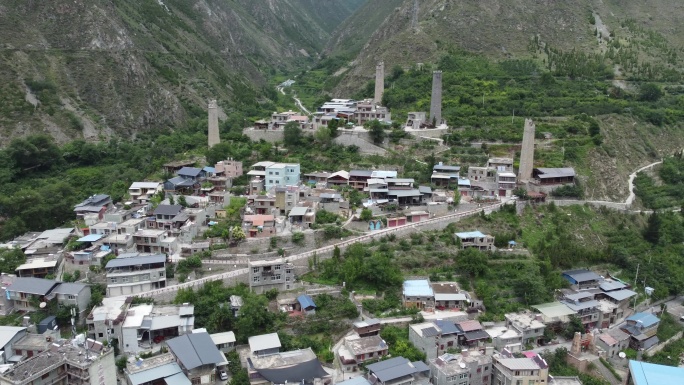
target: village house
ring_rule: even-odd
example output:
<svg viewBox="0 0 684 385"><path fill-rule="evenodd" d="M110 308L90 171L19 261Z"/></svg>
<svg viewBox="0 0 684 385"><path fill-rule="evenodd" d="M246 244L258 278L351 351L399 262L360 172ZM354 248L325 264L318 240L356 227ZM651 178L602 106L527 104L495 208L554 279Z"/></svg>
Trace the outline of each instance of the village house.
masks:
<svg viewBox="0 0 684 385"><path fill-rule="evenodd" d="M365 100L357 103L356 108L353 119L358 125L362 125L367 122L371 121L376 120L387 123L391 123L391 114L388 108L376 105L370 100Z"/></svg>
<svg viewBox="0 0 684 385"><path fill-rule="evenodd" d="M260 195L253 198L252 207L254 212L259 215L266 215L277 214L276 203L276 199L274 196Z"/></svg>
<svg viewBox="0 0 684 385"><path fill-rule="evenodd" d="M575 179L575 170L572 168L535 168L533 171L533 183L540 185L558 185L573 184Z"/></svg>
<svg viewBox="0 0 684 385"><path fill-rule="evenodd" d="M619 328L631 336L630 347L636 350L647 349L653 346L660 341L656 335L660 319L651 313L636 313L626 318L626 322Z"/></svg>
<svg viewBox="0 0 684 385"><path fill-rule="evenodd" d="M421 129L426 128L426 112L409 112L407 115L407 120L405 124L404 129L417 130Z"/></svg>
<svg viewBox="0 0 684 385"><path fill-rule="evenodd" d="M103 218L104 214L112 205L112 201L110 196L105 194L99 194L97 195L93 195L83 201L75 206L74 211L77 217L82 219L85 215L90 214L96 214L100 220Z"/></svg>
<svg viewBox="0 0 684 385"><path fill-rule="evenodd" d="M611 329L608 329L595 337L595 346L606 353L606 357L612 358L618 356L619 352L623 351L629 347L630 339L630 335L618 328Z"/></svg>
<svg viewBox="0 0 684 385"><path fill-rule="evenodd" d="M378 319L373 318L371 319L366 319L361 321L357 321L353 323L353 331L361 337L366 337L376 335L380 333L382 326Z"/></svg>
<svg viewBox="0 0 684 385"><path fill-rule="evenodd" d="M282 186L280 187L275 187L275 207L279 210L279 215L284 216L293 208L298 204L300 198L299 187L297 186Z"/></svg>
<svg viewBox="0 0 684 385"><path fill-rule="evenodd" d="M262 355L250 357L247 361L247 368L250 385L274 385L291 383L316 384L328 385L332 384L332 376L322 367L321 363L310 347L306 349L276 353L266 356Z"/></svg>
<svg viewBox="0 0 684 385"><path fill-rule="evenodd" d="M542 384L547 382L549 378L549 370L548 365L541 356L537 355L531 358L513 358L512 353L505 351L499 354L494 354L492 358L493 362L492 385L527 384Z"/></svg>
<svg viewBox="0 0 684 385"><path fill-rule="evenodd" d="M152 197L158 193L163 192L163 184L159 182L135 182L131 184L128 190L129 195L132 202L136 203L145 204L149 202Z"/></svg>
<svg viewBox="0 0 684 385"><path fill-rule="evenodd" d="M344 367L344 372L350 372L358 370L358 365L368 361L373 361L380 360L388 354L388 346L382 338L378 335L363 337L356 335L344 337L344 341L338 352L340 362Z"/></svg>
<svg viewBox="0 0 684 385"><path fill-rule="evenodd" d="M39 385L62 384L84 384L117 385L116 367L114 357L114 350L110 347L105 347L102 343L88 339L79 341L66 340L53 342L49 349L18 363L0 375L0 385Z"/></svg>
<svg viewBox="0 0 684 385"><path fill-rule="evenodd" d="M175 161L167 163L163 165L163 171L167 174L175 174L180 170L185 167L192 167L196 164L194 160L182 160L180 161Z"/></svg>
<svg viewBox="0 0 684 385"><path fill-rule="evenodd" d="M7 364L11 362L10 358L15 356L15 350L13 346L27 334L27 327L7 326L0 326L0 364Z"/></svg>
<svg viewBox="0 0 684 385"><path fill-rule="evenodd" d="M123 322L120 327L121 328L120 349L125 352L136 353L149 350L166 340L192 332L194 328L194 306L187 304L179 306L160 306L152 304L142 304L128 308Z"/></svg>
<svg viewBox="0 0 684 385"><path fill-rule="evenodd" d="M440 310L451 309L462 309L467 308L470 301L469 295L465 292L460 290L457 283L451 282L439 282L437 283L431 283L431 287L434 294L435 307Z"/></svg>
<svg viewBox="0 0 684 385"><path fill-rule="evenodd" d="M565 295L561 302L573 311L580 319L586 330L590 330L598 326L600 313L599 309L600 303L593 299L593 294L586 292L579 292L577 293L569 294Z"/></svg>
<svg viewBox="0 0 684 385"><path fill-rule="evenodd" d="M461 249L464 249L472 247L482 251L491 251L496 249L494 245L495 240L493 236L484 234L477 230L476 231L455 233L455 235L460 241Z"/></svg>
<svg viewBox="0 0 684 385"><path fill-rule="evenodd" d="M337 186L344 186L349 184L350 173L344 170L340 170L328 176L326 183L328 187Z"/></svg>
<svg viewBox="0 0 684 385"><path fill-rule="evenodd" d="M10 292L9 288L14 281L17 277L14 275L4 273L0 273L0 316L5 316L12 313L14 310L14 301L9 298L8 292Z"/></svg>
<svg viewBox="0 0 684 385"><path fill-rule="evenodd" d="M430 369L426 364L421 361L410 362L409 360L403 357L395 357L366 366L368 373L368 379L372 384L387 385L409 385L421 380L427 381L427 377Z"/></svg>
<svg viewBox="0 0 684 385"><path fill-rule="evenodd" d="M210 334L211 339L219 350L224 353L227 353L235 349L235 344L236 340L234 332L230 331L225 332Z"/></svg>
<svg viewBox="0 0 684 385"><path fill-rule="evenodd" d="M84 322L87 309L88 311L91 297L91 289L89 285L80 283L70 283L62 282L53 288L49 295L54 298L55 298L60 307L71 306L75 306L77 310L78 314L79 323Z"/></svg>
<svg viewBox="0 0 684 385"><path fill-rule="evenodd" d="M368 181L371 177L373 171L367 170L351 170L349 173L349 185L353 188L359 191L364 191L368 186Z"/></svg>
<svg viewBox="0 0 684 385"><path fill-rule="evenodd" d="M184 207L180 205L172 205L160 204L154 211L152 216L148 217L146 223L148 229L160 229L169 230L173 228L178 228L184 224L188 217L179 215L184 211Z"/></svg>
<svg viewBox="0 0 684 385"><path fill-rule="evenodd" d="M274 163L265 167L265 190L268 191L274 187L282 187L296 185L300 184L300 165L293 163Z"/></svg>
<svg viewBox="0 0 684 385"><path fill-rule="evenodd" d="M37 306L42 302L47 302L53 298L50 294L55 287L59 284L57 281L45 279L29 277L16 277L10 285L6 287L6 294L8 298L14 302L13 308L18 311L33 311L37 310Z"/></svg>
<svg viewBox="0 0 684 385"><path fill-rule="evenodd" d="M248 238L267 238L276 235L276 222L273 215L244 215L243 222L243 229Z"/></svg>
<svg viewBox="0 0 684 385"><path fill-rule="evenodd" d="M402 302L402 306L407 307L415 307L419 309L429 309L434 307L434 292L427 279L420 279L416 280L407 280L403 282Z"/></svg>
<svg viewBox="0 0 684 385"><path fill-rule="evenodd" d="M183 167L176 173L178 176L183 178L197 183L201 182L207 178L207 172L203 169L198 168L194 167Z"/></svg>
<svg viewBox="0 0 684 385"><path fill-rule="evenodd" d="M282 257L274 260L249 261L248 265L249 271L249 285L251 290L257 293L261 293L273 289L277 289L280 291L288 290L294 281L294 266L290 263L286 262Z"/></svg>
<svg viewBox="0 0 684 385"><path fill-rule="evenodd" d="M562 324L567 324L569 321L571 316L577 313L564 304L558 301L531 306L532 309L537 311L541 314L543 322L547 327L551 327L555 329Z"/></svg>
<svg viewBox="0 0 684 385"><path fill-rule="evenodd" d="M26 263L20 265L14 270L19 277L27 277L44 278L49 275L54 276L59 268L62 254L60 253L55 255L41 258L32 258L27 260Z"/></svg>
<svg viewBox="0 0 684 385"><path fill-rule="evenodd" d="M159 385L163 384L176 385L191 385L190 381L183 372L180 366L175 361L175 357L170 353L166 353L154 357L142 360L138 360L134 363L128 363L127 367L124 371L126 381L126 385Z"/></svg>
<svg viewBox="0 0 684 385"><path fill-rule="evenodd" d="M433 166L431 178L431 183L439 187L447 187L451 186L455 187L458 185L458 181L460 177L461 166L444 165L441 161L439 163Z"/></svg>
<svg viewBox="0 0 684 385"><path fill-rule="evenodd" d="M513 164L514 163L512 158L495 157L488 159L487 166L489 168L491 168L499 172L510 172L514 171Z"/></svg>
<svg viewBox="0 0 684 385"><path fill-rule="evenodd" d="M499 350L507 349L512 352L520 352L523 350L522 339L522 333L514 329L503 326L490 326L485 329L485 331L489 336L492 342L494 349Z"/></svg>
<svg viewBox="0 0 684 385"><path fill-rule="evenodd" d="M107 296L130 295L166 287L166 256L162 254L150 255L128 254L123 254L118 257L109 261L105 268L107 284Z"/></svg>
<svg viewBox="0 0 684 385"><path fill-rule="evenodd" d="M281 344L280 340L277 333L271 333L262 335L252 336L248 338L248 343L250 348L251 356L254 357L266 356L274 354L280 352Z"/></svg>
<svg viewBox="0 0 684 385"><path fill-rule="evenodd" d="M87 334L88 338L100 341L107 341L111 338L116 338L122 342L121 329L121 325L125 319L129 305L133 297L105 297L102 302L102 305L94 307L86 318Z"/></svg>
<svg viewBox="0 0 684 385"><path fill-rule="evenodd" d="M213 383L217 380L216 375L216 366L226 361L225 357L216 347L208 333L205 332L201 333L191 333L185 334L167 341L167 345L171 353L176 357L176 361L192 384L208 384Z"/></svg>
<svg viewBox="0 0 684 385"><path fill-rule="evenodd" d="M484 331L484 327L478 321L474 320L463 320L455 324L461 332L459 336L459 345L470 348L483 345L490 336Z"/></svg>
<svg viewBox="0 0 684 385"><path fill-rule="evenodd" d="M214 169L216 177L223 177L231 179L236 178L243 175L243 165L241 161L238 161L231 159L216 162Z"/></svg>
<svg viewBox="0 0 684 385"><path fill-rule="evenodd" d="M187 195L193 194L198 191L200 187L199 183L191 179L187 179L180 176L176 176L164 182L164 192L169 193Z"/></svg>
<svg viewBox="0 0 684 385"><path fill-rule="evenodd" d="M310 185L327 185L327 180L330 175L333 175L329 172L326 171L322 172L315 172L303 174L303 182Z"/></svg>
<svg viewBox="0 0 684 385"><path fill-rule="evenodd" d="M593 289L598 288L600 283L602 279L599 275L591 271L584 269L579 269L562 272L562 277L570 282L571 288L575 290L580 290Z"/></svg>
<svg viewBox="0 0 684 385"><path fill-rule="evenodd" d="M161 253L172 254L178 250L178 243L176 237L170 237L167 230L159 230L143 229L145 230L140 230L133 234L133 241L136 247L137 252L142 253Z"/></svg>
<svg viewBox="0 0 684 385"><path fill-rule="evenodd" d="M680 383L682 378L684 377L684 368L671 366L654 364L635 360L629 360L629 369L626 384L633 385L673 384Z"/></svg>
<svg viewBox="0 0 684 385"><path fill-rule="evenodd" d="M463 385L490 385L492 370L492 366L491 347L485 354L478 351L465 350L458 354L445 353L436 358L428 360L430 365L431 381L432 385L450 385L454 384Z"/></svg>
<svg viewBox="0 0 684 385"><path fill-rule="evenodd" d="M302 227L307 228L311 226L311 224L315 223L315 217L316 213L313 207L309 206L298 206L293 208L289 211L288 217L291 223Z"/></svg>
<svg viewBox="0 0 684 385"><path fill-rule="evenodd" d="M436 358L450 349L456 349L459 345L459 340L464 332L459 328L453 322L444 320L437 320L435 321L409 325L409 341L418 349L426 354L428 360Z"/></svg>
<svg viewBox="0 0 684 385"><path fill-rule="evenodd" d="M311 315L315 314L317 306L311 296L303 294L297 297L297 306L296 310L301 312L307 315Z"/></svg>
<svg viewBox="0 0 684 385"><path fill-rule="evenodd" d="M522 313L511 313L505 314L506 327L516 330L521 336L523 344L538 344L543 337L545 328L546 326L541 321L543 316L527 312Z"/></svg>

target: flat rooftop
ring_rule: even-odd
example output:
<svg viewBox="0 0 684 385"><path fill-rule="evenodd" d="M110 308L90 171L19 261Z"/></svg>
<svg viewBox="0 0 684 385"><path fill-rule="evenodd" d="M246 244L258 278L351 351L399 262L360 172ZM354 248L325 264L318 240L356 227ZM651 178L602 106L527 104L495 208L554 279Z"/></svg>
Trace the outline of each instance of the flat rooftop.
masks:
<svg viewBox="0 0 684 385"><path fill-rule="evenodd" d="M262 357L251 357L252 364L255 369L263 369L276 368L286 366L290 366L313 360L317 358L316 354L310 348L298 350L278 353Z"/></svg>

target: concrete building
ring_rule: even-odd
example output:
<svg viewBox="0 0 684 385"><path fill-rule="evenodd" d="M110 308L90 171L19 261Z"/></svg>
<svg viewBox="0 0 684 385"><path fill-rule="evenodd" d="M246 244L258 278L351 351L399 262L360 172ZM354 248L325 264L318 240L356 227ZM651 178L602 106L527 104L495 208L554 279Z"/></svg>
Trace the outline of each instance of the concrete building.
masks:
<svg viewBox="0 0 684 385"><path fill-rule="evenodd" d="M0 326L0 364L5 364L10 363L11 357L15 356L16 351L13 346L27 334L26 327L6 326Z"/></svg>
<svg viewBox="0 0 684 385"><path fill-rule="evenodd" d="M129 187L128 191L131 201L135 203L139 203L144 204L148 203L153 196L163 191L163 183L159 182L135 182Z"/></svg>
<svg viewBox="0 0 684 385"><path fill-rule="evenodd" d="M430 369L426 364L420 361L411 362L407 359L403 357L395 357L390 359L369 365L365 368L368 370L368 379L372 384L387 385L410 385L421 380L427 381L427 377Z"/></svg>
<svg viewBox="0 0 684 385"><path fill-rule="evenodd" d="M247 238L268 238L276 235L276 221L274 215L244 215L242 226L243 229Z"/></svg>
<svg viewBox="0 0 684 385"><path fill-rule="evenodd" d="M338 352L340 364L344 366L344 372L350 372L358 370L358 365L368 361L373 361L380 360L388 354L388 346L382 338L378 335L363 337L357 335L353 335L348 337L344 337L344 341Z"/></svg>
<svg viewBox="0 0 684 385"><path fill-rule="evenodd" d="M210 335L211 339L219 350L224 353L227 353L235 349L235 344L236 340L234 332L229 331L227 332L215 333Z"/></svg>
<svg viewBox="0 0 684 385"><path fill-rule="evenodd" d="M495 250L494 241L495 241L494 237L490 235L486 235L481 232L476 230L477 231L463 232L455 233L455 236L460 240L461 244L461 249L464 249L472 247L482 251L488 251Z"/></svg>
<svg viewBox="0 0 684 385"><path fill-rule="evenodd" d="M125 319L121 325L120 349L125 352L132 353L137 353L151 349L163 341L192 332L194 328L194 306L187 304L179 306L156 306L149 303L128 308Z"/></svg>
<svg viewBox="0 0 684 385"><path fill-rule="evenodd" d="M513 329L518 332L521 336L523 344L538 344L544 334L545 326L542 322L542 316L540 315L525 312L523 313L511 313L505 314L506 327Z"/></svg>
<svg viewBox="0 0 684 385"><path fill-rule="evenodd" d="M27 277L44 278L49 275L55 275L59 267L61 260L61 253L56 255L29 259L26 263L22 264L15 269L16 274L20 277Z"/></svg>
<svg viewBox="0 0 684 385"><path fill-rule="evenodd" d="M288 383L309 385L320 384L328 384L332 383L332 378L322 366L315 353L309 348L300 350L278 353L264 356L252 357L247 360L247 369L251 385L286 384Z"/></svg>
<svg viewBox="0 0 684 385"><path fill-rule="evenodd" d="M382 103L382 99L384 92L384 62L377 62L376 68L375 81L375 89L373 101L374 105L379 105Z"/></svg>
<svg viewBox="0 0 684 385"><path fill-rule="evenodd" d="M169 353L137 361L133 364L129 363L124 371L126 381L126 385L159 385L163 384L172 385L191 385L190 380L186 377L178 363L175 362L175 357Z"/></svg>
<svg viewBox="0 0 684 385"><path fill-rule="evenodd" d="M88 384L109 385L117 385L117 379L113 348L105 347L99 342L88 339L82 342L76 341L55 341L48 350L32 357L15 365L9 370L0 375L0 385L38 385L69 384L84 385Z"/></svg>
<svg viewBox="0 0 684 385"><path fill-rule="evenodd" d="M353 328L356 333L361 337L365 337L379 334L382 328L382 326L379 320L374 318L372 319L368 319L360 321L353 322Z"/></svg>
<svg viewBox="0 0 684 385"><path fill-rule="evenodd" d="M289 290L294 280L294 266L290 263L286 262L282 257L277 259L271 260L249 261L249 281L250 289L258 294L275 288L280 291Z"/></svg>
<svg viewBox="0 0 684 385"><path fill-rule="evenodd" d="M265 168L265 188L267 192L274 187L282 187L296 185L300 184L300 164L290 163L273 163Z"/></svg>
<svg viewBox="0 0 684 385"><path fill-rule="evenodd" d="M237 161L232 159L220 161L215 164L215 174L217 177L236 178L243 175L243 165L241 161Z"/></svg>
<svg viewBox="0 0 684 385"><path fill-rule="evenodd" d="M626 318L626 322L619 328L631 336L630 347L636 350L647 349L659 342L658 338L656 335L660 319L651 313L640 313L636 313L631 316Z"/></svg>
<svg viewBox="0 0 684 385"><path fill-rule="evenodd" d="M458 354L452 354L446 353L434 359L429 360L432 385L490 385L492 370L492 365L491 348L489 354L484 354L478 351L473 351L465 350Z"/></svg>
<svg viewBox="0 0 684 385"><path fill-rule="evenodd" d="M130 254L126 255L122 255L117 258L110 260L105 267L107 283L107 296L130 295L165 287L166 285L166 256L161 254L153 255L147 255Z"/></svg>
<svg viewBox="0 0 684 385"><path fill-rule="evenodd" d="M596 336L594 343L597 348L604 351L606 355L606 357L611 358L618 356L619 352L623 351L629 347L630 335L626 333L618 328L614 328L612 329L608 329L602 333Z"/></svg>
<svg viewBox="0 0 684 385"><path fill-rule="evenodd" d="M494 369L492 375L492 385L540 384L547 383L549 377L549 371L548 366L541 356L537 355L531 358L513 358L513 355L504 350L501 354L493 354L493 361Z"/></svg>
<svg viewBox="0 0 684 385"><path fill-rule="evenodd" d="M75 306L78 310L78 314L79 324L85 321L86 312L88 309L91 297L91 290L90 285L78 283L65 283L63 282L56 285L49 295L57 299L57 303L61 306Z"/></svg>
<svg viewBox="0 0 684 385"><path fill-rule="evenodd" d="M436 358L450 349L456 349L459 345L459 341L463 335L463 331L458 328L452 321L438 320L433 322L427 322L409 325L409 341L418 349L426 354L428 360Z"/></svg>
<svg viewBox="0 0 684 385"><path fill-rule="evenodd" d="M122 342L121 333L121 325L125 319L130 301L123 297L118 297L108 298L104 298L101 306L94 307L86 318L87 332L87 337L101 342L110 340L112 338L116 338Z"/></svg>
<svg viewBox="0 0 684 385"><path fill-rule="evenodd" d="M434 292L427 279L421 279L417 280L407 280L403 282L402 301L402 305L405 307L416 307L420 309L430 308L434 308Z"/></svg>
<svg viewBox="0 0 684 385"><path fill-rule="evenodd" d="M435 283L431 283L431 287L434 293L435 306L438 310L453 309L462 309L467 308L470 302L470 298L468 293L460 290L457 283L453 282L437 282Z"/></svg>
<svg viewBox="0 0 684 385"><path fill-rule="evenodd" d="M6 288L6 294L14 303L14 309L20 311L34 311L38 309L34 305L51 300L53 298L50 294L54 287L58 285L58 281L36 278L29 277L25 278L15 278L11 285Z"/></svg>
<svg viewBox="0 0 684 385"><path fill-rule="evenodd" d="M140 253L158 253L173 254L179 249L177 237L169 236L168 230L158 229L160 230L148 229L142 229L133 234L133 241L136 247L136 250Z"/></svg>
<svg viewBox="0 0 684 385"><path fill-rule="evenodd" d="M533 169L533 180L535 184L546 186L575 184L574 183L576 175L574 168L569 167L565 168L537 168Z"/></svg>
<svg viewBox="0 0 684 385"><path fill-rule="evenodd" d="M218 106L216 100L210 100L208 106L208 147L210 148L219 143L220 143L219 129L218 120Z"/></svg>
<svg viewBox="0 0 684 385"><path fill-rule="evenodd" d="M599 275L589 270L585 269L577 269L563 272L562 277L567 280L570 284L572 289L576 290L580 290L593 289L598 288L602 279Z"/></svg>
<svg viewBox="0 0 684 385"><path fill-rule="evenodd" d="M104 214L112 205L112 201L110 196L105 194L99 194L91 196L75 206L74 211L77 217L82 219L88 214L96 214L99 219L102 219Z"/></svg>
<svg viewBox="0 0 684 385"><path fill-rule="evenodd" d="M430 114L430 123L435 127L439 127L442 123L442 71L433 71L432 93L431 97Z"/></svg>
<svg viewBox="0 0 684 385"><path fill-rule="evenodd" d="M216 347L208 333L207 332L185 334L170 340L167 343L169 350L176 358L177 362L182 369L187 378L194 384L208 384L213 383L217 380L216 375L216 369L217 365L226 363L225 357Z"/></svg>
<svg viewBox="0 0 684 385"><path fill-rule="evenodd" d="M535 129L535 123L530 119L525 119L525 123L523 135L523 139L520 158L520 162L518 176L518 180L522 183L526 183L531 181L534 164Z"/></svg>

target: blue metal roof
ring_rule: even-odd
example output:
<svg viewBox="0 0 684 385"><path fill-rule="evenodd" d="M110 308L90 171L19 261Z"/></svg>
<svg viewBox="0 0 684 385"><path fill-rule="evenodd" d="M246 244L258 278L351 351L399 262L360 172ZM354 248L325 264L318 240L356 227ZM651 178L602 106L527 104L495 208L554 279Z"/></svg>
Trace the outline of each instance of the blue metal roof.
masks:
<svg viewBox="0 0 684 385"><path fill-rule="evenodd" d="M632 321L639 324L643 327L649 327L660 322L659 318L650 313L637 313L625 319L628 321Z"/></svg>
<svg viewBox="0 0 684 385"><path fill-rule="evenodd" d="M671 384L681 383L684 372L683 368L654 364L630 360L629 363L629 367L632 379L635 385Z"/></svg>
<svg viewBox="0 0 684 385"><path fill-rule="evenodd" d="M453 322L444 320L437 320L433 322L441 329L443 335L444 334L448 334L461 333L461 331Z"/></svg>
<svg viewBox="0 0 684 385"><path fill-rule="evenodd" d="M472 238L477 238L486 237L484 236L486 235L481 232L476 230L477 231L455 233L457 234L454 234L459 238L463 239Z"/></svg>
<svg viewBox="0 0 684 385"><path fill-rule="evenodd" d="M215 169L216 168L207 166L203 168L203 170L209 173L213 174L215 173Z"/></svg>
<svg viewBox="0 0 684 385"><path fill-rule="evenodd" d="M303 310L311 307L316 308L316 306L312 298L308 295L301 295L297 297L297 300L300 304Z"/></svg>
<svg viewBox="0 0 684 385"><path fill-rule="evenodd" d="M406 280L403 284L403 293L405 296L416 297L430 297L434 295L433 291L429 284L428 280Z"/></svg>
<svg viewBox="0 0 684 385"><path fill-rule="evenodd" d="M103 236L104 235L96 234L89 234L89 235L82 237L77 240L79 242L95 242L102 238Z"/></svg>

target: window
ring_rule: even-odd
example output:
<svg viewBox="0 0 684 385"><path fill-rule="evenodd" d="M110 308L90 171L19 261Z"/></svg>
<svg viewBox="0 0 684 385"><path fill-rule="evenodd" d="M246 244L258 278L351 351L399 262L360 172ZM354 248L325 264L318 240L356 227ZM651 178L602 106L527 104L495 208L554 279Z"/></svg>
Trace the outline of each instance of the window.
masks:
<svg viewBox="0 0 684 385"><path fill-rule="evenodd" d="M462 379L466 378L468 377L468 373L462 373L459 378Z"/></svg>
<svg viewBox="0 0 684 385"><path fill-rule="evenodd" d="M129 278L127 277L122 277L122 282L125 283L129 282Z"/></svg>
<svg viewBox="0 0 684 385"><path fill-rule="evenodd" d="M103 333L98 333L98 337L101 338L103 338Z"/></svg>
<svg viewBox="0 0 684 385"><path fill-rule="evenodd" d="M110 283L117 283L117 278L115 277L111 277L110 279Z"/></svg>
<svg viewBox="0 0 684 385"><path fill-rule="evenodd" d="M274 280L281 280L281 274L276 274L273 279Z"/></svg>
<svg viewBox="0 0 684 385"><path fill-rule="evenodd" d="M259 267L253 267L253 273L259 273Z"/></svg>
<svg viewBox="0 0 684 385"><path fill-rule="evenodd" d="M291 278L289 276L287 277L286 278L286 282L290 282Z"/></svg>
<svg viewBox="0 0 684 385"><path fill-rule="evenodd" d="M258 276L254 276L253 278L253 282L256 283L260 282L260 277Z"/></svg>
<svg viewBox="0 0 684 385"><path fill-rule="evenodd" d="M165 273L164 271L160 271L159 273L159 277L164 277Z"/></svg>
<svg viewBox="0 0 684 385"><path fill-rule="evenodd" d="M274 268L274 270L281 270L281 265L275 265Z"/></svg>
<svg viewBox="0 0 684 385"><path fill-rule="evenodd" d="M143 274L141 278L143 280L148 280L150 279L150 275L149 273L147 274Z"/></svg>
<svg viewBox="0 0 684 385"><path fill-rule="evenodd" d="M275 172L275 175L279 175L279 172Z"/></svg>
<svg viewBox="0 0 684 385"><path fill-rule="evenodd" d="M269 175L273 175L273 172L271 171L269 171Z"/></svg>
<svg viewBox="0 0 684 385"><path fill-rule="evenodd" d="M455 341L448 341L447 343L447 347L452 347L454 342Z"/></svg>

